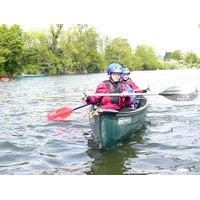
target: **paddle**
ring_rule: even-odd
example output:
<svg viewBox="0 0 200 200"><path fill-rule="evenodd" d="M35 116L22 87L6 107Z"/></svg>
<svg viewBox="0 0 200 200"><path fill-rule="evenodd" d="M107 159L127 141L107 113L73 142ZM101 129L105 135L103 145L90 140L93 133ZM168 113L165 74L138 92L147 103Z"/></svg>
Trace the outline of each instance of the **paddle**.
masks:
<svg viewBox="0 0 200 200"><path fill-rule="evenodd" d="M191 88L182 88L178 86L175 86L171 87L167 89L160 93L158 94L161 95L171 100L178 101L193 101L196 97L197 99L198 94L198 90L195 88L194 87L191 91Z"/></svg>
<svg viewBox="0 0 200 200"><path fill-rule="evenodd" d="M160 95L165 97L171 100L178 101L191 101L198 97L198 92L196 88L195 89L187 88L182 88L178 86L174 86L167 89L162 92L158 93L108 93L102 94L104 93L86 94L89 96L141 96L139 95L147 96Z"/></svg>
<svg viewBox="0 0 200 200"><path fill-rule="evenodd" d="M63 121L63 118L65 118L69 116L72 112L81 108L88 106L88 104L87 104L74 108L65 107L57 109L58 110L53 111L48 114L48 120L53 121Z"/></svg>

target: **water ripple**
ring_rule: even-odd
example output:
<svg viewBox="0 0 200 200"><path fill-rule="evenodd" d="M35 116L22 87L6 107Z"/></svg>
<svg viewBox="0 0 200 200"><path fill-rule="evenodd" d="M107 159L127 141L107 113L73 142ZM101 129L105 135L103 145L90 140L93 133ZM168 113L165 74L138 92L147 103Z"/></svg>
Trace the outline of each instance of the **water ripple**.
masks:
<svg viewBox="0 0 200 200"><path fill-rule="evenodd" d="M106 73L100 74L57 76L38 78L13 80L5 83L0 83L0 104L0 174L200 174L200 168L199 160L200 152L200 137L199 133L200 125L200 97L192 102L177 102L171 101L162 96L158 95L149 97L149 106L146 121L144 126L132 139L120 144L114 149L110 151L103 151L94 149L87 139L86 134L89 138L91 131L88 120L88 107L83 108L75 111L63 122L51 122L47 120L47 114L51 111L65 106L72 108L82 105L80 94L84 91L89 92L94 92L98 83L105 79ZM161 71L135 72L130 75L142 89L149 85L152 92L160 92L173 85L180 85L181 81L189 83L199 83L200 70L177 70L171 71L169 70ZM199 91L200 85L197 85Z"/></svg>

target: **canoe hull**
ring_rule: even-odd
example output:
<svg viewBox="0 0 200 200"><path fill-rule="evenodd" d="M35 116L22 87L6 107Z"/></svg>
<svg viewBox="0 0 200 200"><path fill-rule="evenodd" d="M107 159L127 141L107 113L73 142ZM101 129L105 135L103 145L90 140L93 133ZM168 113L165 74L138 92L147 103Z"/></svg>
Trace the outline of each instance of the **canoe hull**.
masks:
<svg viewBox="0 0 200 200"><path fill-rule="evenodd" d="M143 99L140 108L134 110L128 111L121 111L119 112L117 111L101 110L100 109L98 113L90 113L90 115L89 119L93 134L94 139L99 148L102 148L109 149L116 145L125 139L129 138L132 135L143 125L146 116L147 110L147 106L148 104L146 99Z"/></svg>

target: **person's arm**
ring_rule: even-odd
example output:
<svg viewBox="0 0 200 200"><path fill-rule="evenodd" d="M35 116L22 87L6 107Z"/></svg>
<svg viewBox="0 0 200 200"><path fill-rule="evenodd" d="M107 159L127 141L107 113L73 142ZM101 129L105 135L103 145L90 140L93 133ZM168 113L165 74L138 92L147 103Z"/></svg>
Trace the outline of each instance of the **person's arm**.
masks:
<svg viewBox="0 0 200 200"><path fill-rule="evenodd" d="M126 82L134 91L135 89L135 93L136 92L140 91L139 87L132 81L133 80L129 78L127 82Z"/></svg>
<svg viewBox="0 0 200 200"><path fill-rule="evenodd" d="M100 96L87 96L86 101L87 104L95 104L99 103L102 99L104 97ZM103 82L98 85L95 93L108 93L108 89L106 84Z"/></svg>
<svg viewBox="0 0 200 200"><path fill-rule="evenodd" d="M131 80L133 79L129 79L127 82L127 84L129 84L132 89L137 93L145 93L149 91L150 91L149 87L146 89L141 89Z"/></svg>
<svg viewBox="0 0 200 200"><path fill-rule="evenodd" d="M132 102L132 98L129 96L123 96L125 97L121 97L122 105L122 107L129 106L131 106ZM122 93L127 93L128 92L125 85L123 85L122 88Z"/></svg>

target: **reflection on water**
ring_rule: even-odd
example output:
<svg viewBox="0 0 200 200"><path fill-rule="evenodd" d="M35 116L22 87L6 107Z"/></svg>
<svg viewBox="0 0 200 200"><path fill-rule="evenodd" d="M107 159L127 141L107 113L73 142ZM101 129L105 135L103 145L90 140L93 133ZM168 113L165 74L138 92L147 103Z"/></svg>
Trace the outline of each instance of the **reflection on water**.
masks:
<svg viewBox="0 0 200 200"><path fill-rule="evenodd" d="M133 148L131 148L131 144L129 143L123 143L119 148L119 145L116 149L108 150L99 150L91 149L87 150L87 154L92 158L95 160L92 162L91 169L87 174L91 175L95 174L96 175L115 175L122 174L127 170L124 164L127 159L131 157L132 158L134 158L136 156Z"/></svg>
<svg viewBox="0 0 200 200"><path fill-rule="evenodd" d="M95 159L92 162L91 170L86 174L91 175L117 175L124 174L128 169L129 168L125 165L127 160L130 158L135 159L133 158L137 157L134 147L134 143L142 143L142 138L141 136L146 127L142 127L133 137L125 141L114 148L115 149L107 150L89 149L88 148L87 153L91 158Z"/></svg>

